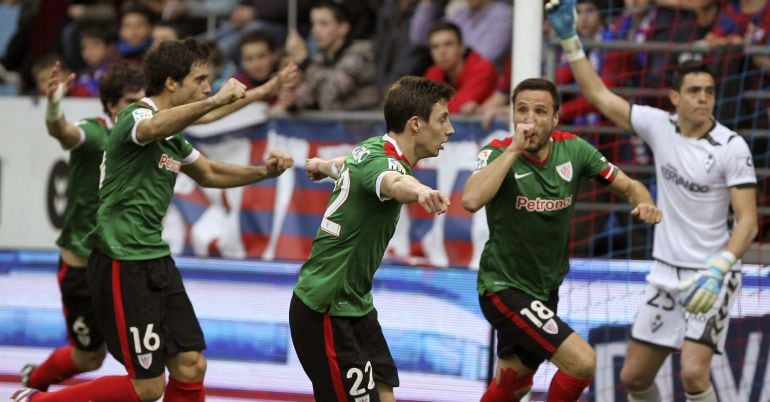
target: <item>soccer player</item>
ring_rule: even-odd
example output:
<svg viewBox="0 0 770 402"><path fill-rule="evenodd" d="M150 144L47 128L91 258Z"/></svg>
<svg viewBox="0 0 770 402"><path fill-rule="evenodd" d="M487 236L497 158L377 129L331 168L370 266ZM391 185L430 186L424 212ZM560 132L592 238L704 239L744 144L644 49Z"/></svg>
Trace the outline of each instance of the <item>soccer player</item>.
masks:
<svg viewBox="0 0 770 402"><path fill-rule="evenodd" d="M655 158L659 203L666 218L655 230L653 250L654 264L647 278L649 284L633 325L620 378L627 390L631 401L659 401L661 397L655 382L656 373L673 349L681 349L681 377L688 401L716 402L716 395L709 378L712 355L724 351L731 306L738 296L741 285L741 265L739 260L757 234L756 195L756 176L748 146L743 138L714 120L712 114L715 103L715 81L705 64L695 61L681 63L673 78L669 98L675 109L675 115L649 106L633 105L607 89L585 58L581 43L575 34L573 14L574 0L548 2L548 19L562 40L562 46L584 97L625 132L634 132L649 145ZM730 235L728 229L729 208L734 212L736 222Z"/></svg>
<svg viewBox="0 0 770 402"><path fill-rule="evenodd" d="M277 176L293 165L292 159L284 152L274 151L270 153L264 166L236 166L213 161L200 154L181 134L186 127L210 113L233 104L245 96L244 85L232 78L214 95L209 97L208 47L200 41L190 39L183 41L168 41L149 51L144 64L147 97L121 111L107 142L102 171L100 198L95 227L86 237L85 244L92 249L88 262L87 275L96 318L109 352L125 366L129 376L106 376L52 393L43 393L28 389L19 390L14 396L16 401L156 401L163 393L165 401L198 401L204 399L203 379L207 363L201 352L205 347L203 334L167 245L161 238L163 216L171 200L177 173L182 171L203 186L224 188L244 185ZM168 386L165 382L165 367L169 370Z"/></svg>
<svg viewBox="0 0 770 402"><path fill-rule="evenodd" d="M478 277L478 289L481 308L486 318L498 333L498 366L495 378L482 397L481 402L517 401L531 389L533 374L544 360L550 360L559 369L551 381L547 401L577 401L591 381L596 363L595 353L589 344L557 315L558 289L569 269L568 248L570 220L581 180L588 177L607 186L614 193L628 200L633 207L631 214L646 223L658 223L662 217L649 192L640 182L631 179L607 160L590 144L573 134L556 130L560 100L556 85L546 79L535 78L522 81L513 91L511 102L514 112L515 135L502 140L494 140L479 152L475 171L466 182L462 200L464 209L474 212L485 206L490 235L481 256Z"/></svg>
<svg viewBox="0 0 770 402"><path fill-rule="evenodd" d="M62 148L70 152L67 194L68 202L61 234L57 240L60 251L58 282L61 293L69 344L58 348L40 365L28 364L22 370L22 386L46 391L50 384L58 383L80 373L99 369L106 353L102 336L96 323L86 280L86 267L90 249L83 244L84 237L95 225L98 200L99 167L110 130L119 111L144 96L144 78L140 69L124 63L113 64L102 77L99 84L101 102L106 117L88 118L74 123L67 121L61 110L60 104L63 96L73 84L76 75L72 74L62 80L60 66L57 61L52 68L47 89L46 126L49 134L59 142Z"/></svg>
<svg viewBox="0 0 770 402"><path fill-rule="evenodd" d="M311 256L302 266L290 305L289 320L293 344L302 366L312 382L316 401L394 401L393 387L399 386L397 370L378 321L371 294L373 277L395 230L402 204L417 202L429 213L441 214L447 211L449 201L446 195L419 182L412 174L412 168L420 159L437 156L454 131L448 117L447 104L454 94L453 89L445 84L407 75L391 86L385 95L384 108L387 134L370 138L359 144L348 156L327 160L314 158L307 161L307 174L313 181L330 176L336 183L312 247Z"/></svg>

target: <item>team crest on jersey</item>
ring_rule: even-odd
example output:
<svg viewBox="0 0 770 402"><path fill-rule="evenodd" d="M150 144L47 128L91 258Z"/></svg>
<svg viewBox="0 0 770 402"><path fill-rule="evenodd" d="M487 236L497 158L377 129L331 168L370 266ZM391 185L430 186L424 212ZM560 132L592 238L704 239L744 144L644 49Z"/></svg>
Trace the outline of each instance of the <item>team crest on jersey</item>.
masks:
<svg viewBox="0 0 770 402"><path fill-rule="evenodd" d="M388 158L388 170L391 170L396 171L402 174L406 174L406 172L401 163L395 159L391 158Z"/></svg>
<svg viewBox="0 0 770 402"><path fill-rule="evenodd" d="M569 182L571 181L573 175L573 171L571 161L566 162L556 166L556 170L559 176L566 181Z"/></svg>
<svg viewBox="0 0 770 402"><path fill-rule="evenodd" d="M164 153L161 158L158 164L158 167L177 173L180 171L181 166L181 162L174 159L168 155Z"/></svg>
<svg viewBox="0 0 770 402"><path fill-rule="evenodd" d="M710 171L714 165L715 161L715 159L713 155L711 154L709 154L707 158L704 161L705 168L707 173L710 173Z"/></svg>
<svg viewBox="0 0 770 402"><path fill-rule="evenodd" d="M552 335L556 335L558 332L558 326L553 318L551 318L544 324L542 328L544 332L545 332Z"/></svg>
<svg viewBox="0 0 770 402"><path fill-rule="evenodd" d="M143 119L152 117L153 115L152 111L150 109L142 108L138 108L134 110L131 112L135 122L139 122L138 121Z"/></svg>
<svg viewBox="0 0 770 402"><path fill-rule="evenodd" d="M488 163L489 156L490 156L492 151L487 149L479 152L476 159L475 164L475 169L477 170L485 167Z"/></svg>
<svg viewBox="0 0 770 402"><path fill-rule="evenodd" d="M141 366L145 369L149 369L152 363L152 353L144 353L146 354L141 354L137 355L138 360Z"/></svg>
<svg viewBox="0 0 770 402"><path fill-rule="evenodd" d="M355 398L355 402L370 402L370 397L369 395L365 395L363 396L357 397Z"/></svg>

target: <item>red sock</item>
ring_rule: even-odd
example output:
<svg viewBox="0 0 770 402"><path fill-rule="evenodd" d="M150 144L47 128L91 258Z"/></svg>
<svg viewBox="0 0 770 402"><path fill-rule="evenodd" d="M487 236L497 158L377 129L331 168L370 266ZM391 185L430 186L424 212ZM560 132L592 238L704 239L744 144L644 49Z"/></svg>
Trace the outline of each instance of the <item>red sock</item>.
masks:
<svg viewBox="0 0 770 402"><path fill-rule="evenodd" d="M64 346L53 351L46 361L35 368L32 372L29 379L29 387L46 391L51 384L56 384L73 376L82 372L75 364L72 358L73 346Z"/></svg>
<svg viewBox="0 0 770 402"><path fill-rule="evenodd" d="M516 393L523 389L531 387L534 373L530 373L520 378L517 378L518 374L514 369L501 369L500 376L500 384L498 384L496 378L492 380L487 390L482 396L480 402L518 402L519 398L516 397Z"/></svg>
<svg viewBox="0 0 770 402"><path fill-rule="evenodd" d="M35 402L141 402L128 376L105 376L80 384L67 387L55 392L41 393L35 394L30 401Z"/></svg>
<svg viewBox="0 0 770 402"><path fill-rule="evenodd" d="M547 397L546 402L573 402L578 400L587 386L591 383L592 378L580 379L574 377L560 370L558 370L551 381Z"/></svg>
<svg viewBox="0 0 770 402"><path fill-rule="evenodd" d="M203 380L195 382L181 382L169 376L169 379L165 391L163 401L166 402L201 402L205 400L205 396Z"/></svg>

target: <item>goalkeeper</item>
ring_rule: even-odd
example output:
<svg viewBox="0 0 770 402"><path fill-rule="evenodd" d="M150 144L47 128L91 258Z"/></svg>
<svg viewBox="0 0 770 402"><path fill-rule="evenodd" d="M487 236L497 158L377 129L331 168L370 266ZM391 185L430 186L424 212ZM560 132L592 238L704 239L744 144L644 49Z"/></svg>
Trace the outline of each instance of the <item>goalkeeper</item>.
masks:
<svg viewBox="0 0 770 402"><path fill-rule="evenodd" d="M635 133L651 147L656 163L657 203L666 218L655 229L653 252L654 263L647 280L649 284L632 328L624 365L620 377L629 394L629 401L660 401L661 397L654 381L657 371L673 349L681 349L681 374L688 401L718 401L709 379L710 363L714 353L723 353L731 307L741 288L740 256L746 251L757 232L756 199L756 176L749 147L742 137L714 120L712 113L715 103L715 81L706 64L692 60L681 63L673 78L669 98L675 109L675 115L649 106L632 105L606 88L586 58L574 27L574 0L550 0L545 4L550 24L559 36L574 75L586 99L623 130ZM728 217L730 207L736 216L732 234L728 232Z"/></svg>

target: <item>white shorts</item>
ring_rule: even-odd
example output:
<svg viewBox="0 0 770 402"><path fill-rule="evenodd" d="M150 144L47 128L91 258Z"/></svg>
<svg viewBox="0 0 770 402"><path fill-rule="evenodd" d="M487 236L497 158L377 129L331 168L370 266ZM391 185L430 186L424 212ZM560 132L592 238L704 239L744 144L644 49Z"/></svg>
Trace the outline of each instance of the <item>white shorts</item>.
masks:
<svg viewBox="0 0 770 402"><path fill-rule="evenodd" d="M647 278L648 284L645 291L644 302L639 308L631 332L631 338L643 342L680 350L685 339L713 347L718 354L723 352L728 330L730 311L741 289L741 280L740 263L736 264L731 272L726 275L718 299L707 313L690 314L678 302L678 284L698 273L699 269L677 268L656 260Z"/></svg>

